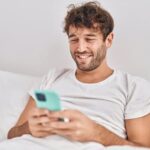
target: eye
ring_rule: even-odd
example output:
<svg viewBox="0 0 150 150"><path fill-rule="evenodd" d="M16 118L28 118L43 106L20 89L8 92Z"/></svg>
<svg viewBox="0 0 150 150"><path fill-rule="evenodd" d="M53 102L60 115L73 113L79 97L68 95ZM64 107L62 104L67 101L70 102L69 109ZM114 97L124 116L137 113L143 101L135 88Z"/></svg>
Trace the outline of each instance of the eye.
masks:
<svg viewBox="0 0 150 150"><path fill-rule="evenodd" d="M94 39L88 38L84 39L88 42L94 42L96 40Z"/></svg>
<svg viewBox="0 0 150 150"><path fill-rule="evenodd" d="M78 42L78 39L76 38L68 40L72 43L74 43Z"/></svg>

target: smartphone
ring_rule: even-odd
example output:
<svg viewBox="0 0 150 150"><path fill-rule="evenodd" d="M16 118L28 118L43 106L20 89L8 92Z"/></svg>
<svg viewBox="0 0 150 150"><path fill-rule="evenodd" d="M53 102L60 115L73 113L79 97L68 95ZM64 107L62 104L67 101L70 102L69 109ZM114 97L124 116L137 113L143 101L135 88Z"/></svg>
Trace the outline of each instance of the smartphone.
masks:
<svg viewBox="0 0 150 150"><path fill-rule="evenodd" d="M36 99L35 98L37 107L41 108L45 108L51 111L60 111L61 109L61 104L59 95L54 91L48 90L35 90L34 92Z"/></svg>

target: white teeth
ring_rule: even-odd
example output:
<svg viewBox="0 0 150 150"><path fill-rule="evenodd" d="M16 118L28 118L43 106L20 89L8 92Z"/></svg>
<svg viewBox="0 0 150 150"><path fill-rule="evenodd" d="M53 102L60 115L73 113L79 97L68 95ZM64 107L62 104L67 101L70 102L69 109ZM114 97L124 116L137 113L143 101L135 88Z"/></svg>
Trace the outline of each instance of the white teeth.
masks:
<svg viewBox="0 0 150 150"><path fill-rule="evenodd" d="M90 56L88 55L78 55L79 58L84 59L88 58Z"/></svg>

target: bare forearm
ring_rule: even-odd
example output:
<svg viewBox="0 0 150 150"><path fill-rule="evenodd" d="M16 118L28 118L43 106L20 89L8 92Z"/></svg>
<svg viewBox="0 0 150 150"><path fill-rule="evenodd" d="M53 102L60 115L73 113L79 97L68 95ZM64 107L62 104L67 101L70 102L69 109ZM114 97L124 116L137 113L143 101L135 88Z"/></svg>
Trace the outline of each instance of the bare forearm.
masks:
<svg viewBox="0 0 150 150"><path fill-rule="evenodd" d="M122 138L112 132L105 128L106 127L100 126L98 124L97 129L97 133L95 137L94 136L94 141L102 144L105 146L118 145L125 145L138 146L142 146L139 144L137 144Z"/></svg>
<svg viewBox="0 0 150 150"><path fill-rule="evenodd" d="M19 126L16 126L10 129L8 133L8 139L9 139L21 136L24 134L30 134L29 127L28 126L28 122L25 122L25 123Z"/></svg>

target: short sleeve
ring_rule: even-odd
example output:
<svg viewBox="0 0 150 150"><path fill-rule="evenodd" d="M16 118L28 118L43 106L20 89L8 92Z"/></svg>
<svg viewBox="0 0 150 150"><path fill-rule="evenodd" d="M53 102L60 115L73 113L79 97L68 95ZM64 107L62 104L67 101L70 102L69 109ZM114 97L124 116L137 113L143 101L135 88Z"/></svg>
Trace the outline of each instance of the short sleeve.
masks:
<svg viewBox="0 0 150 150"><path fill-rule="evenodd" d="M125 110L125 119L132 119L144 116L150 113L150 82L147 81L141 78L137 77L135 77L134 80L132 80L129 87L128 96L127 104Z"/></svg>
<svg viewBox="0 0 150 150"><path fill-rule="evenodd" d="M30 96L32 96L35 100L34 90L39 89L45 89L50 88L51 85L54 79L53 80L54 76L55 69L53 69L49 71L48 74L43 76L41 81L38 83L36 83L36 84L32 86L31 90L28 92Z"/></svg>

